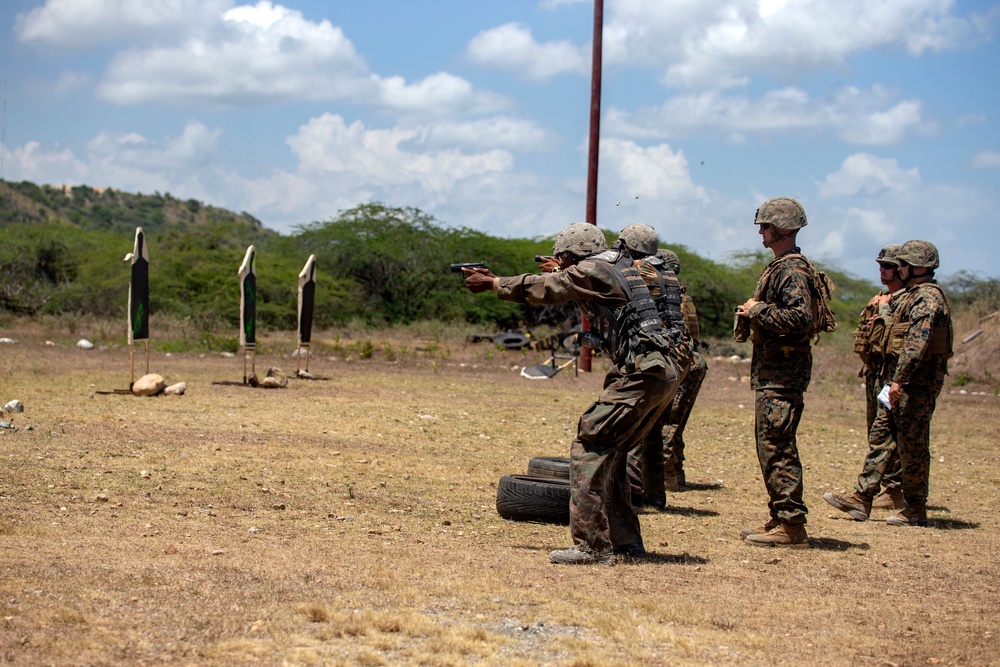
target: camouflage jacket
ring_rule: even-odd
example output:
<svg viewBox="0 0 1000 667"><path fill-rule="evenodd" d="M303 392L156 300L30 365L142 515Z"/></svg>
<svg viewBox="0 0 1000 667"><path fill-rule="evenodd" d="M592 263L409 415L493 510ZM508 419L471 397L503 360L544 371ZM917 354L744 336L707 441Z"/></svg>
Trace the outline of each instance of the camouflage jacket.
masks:
<svg viewBox="0 0 1000 667"><path fill-rule="evenodd" d="M621 316L630 300L622 285L613 262L588 257L563 271L539 274L526 274L500 278L497 296L503 300L539 305L579 301L584 312L596 327L596 320L612 320ZM610 332L598 331L605 339L607 345L604 349L618 366L627 366L625 373L634 368L644 369L656 364L664 365L663 354L668 352L669 346L663 335L664 330L655 312L655 307L650 300L650 306L655 322L654 336L659 337L657 341L648 341L646 336L637 331L625 337L631 338L637 335L652 344L638 350L620 349L627 342L620 336L610 336ZM641 291L648 300L651 296L635 270ZM618 321L610 324L622 324Z"/></svg>
<svg viewBox="0 0 1000 667"><path fill-rule="evenodd" d="M943 291L936 283L920 283L908 287L897 298L894 294L887 346L887 361L884 378L886 382L896 382L901 385L942 386L947 369L947 359L951 353L951 320L949 303ZM892 332L894 328L901 333L894 344Z"/></svg>
<svg viewBox="0 0 1000 667"><path fill-rule="evenodd" d="M774 259L762 273L753 297L759 302L748 311L753 345L750 380L752 389L787 389L805 391L810 382L812 362L810 339L813 328L810 283L811 268L799 255L799 248Z"/></svg>

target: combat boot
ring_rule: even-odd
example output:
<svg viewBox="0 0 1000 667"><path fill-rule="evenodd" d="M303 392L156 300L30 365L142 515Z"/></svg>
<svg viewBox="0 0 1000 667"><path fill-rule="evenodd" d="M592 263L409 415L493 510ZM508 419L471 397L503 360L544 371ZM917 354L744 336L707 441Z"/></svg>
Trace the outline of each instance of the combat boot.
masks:
<svg viewBox="0 0 1000 667"><path fill-rule="evenodd" d="M872 508L901 510L906 508L906 506L901 489L897 487L887 489L873 500L872 504Z"/></svg>
<svg viewBox="0 0 1000 667"><path fill-rule="evenodd" d="M741 538L745 538L750 535L757 534L762 535L767 533L777 527L780 523L778 520L772 517L764 525L757 527L748 526L741 529L739 535L740 533Z"/></svg>
<svg viewBox="0 0 1000 667"><path fill-rule="evenodd" d="M636 543L632 544L613 547L612 553L614 562L619 563L629 563L638 561L648 556L648 552L645 549L642 543Z"/></svg>
<svg viewBox="0 0 1000 667"><path fill-rule="evenodd" d="M778 526L764 534L751 534L744 539L745 543L755 546L767 547L772 546L802 549L809 548L808 536L804 524L792 524L780 523Z"/></svg>
<svg viewBox="0 0 1000 667"><path fill-rule="evenodd" d="M890 525L903 526L927 526L927 514L925 505L909 507L887 518L886 523Z"/></svg>
<svg viewBox="0 0 1000 667"><path fill-rule="evenodd" d="M837 509L847 513L853 518L858 521L864 521L868 519L871 511L872 502L871 498L860 495L856 492L849 496L844 496L830 492L823 494L823 499Z"/></svg>
<svg viewBox="0 0 1000 667"><path fill-rule="evenodd" d="M578 565L608 563L611 559L612 554L610 552L596 553L583 550L575 546L566 549L556 550L549 553L550 563L557 564Z"/></svg>

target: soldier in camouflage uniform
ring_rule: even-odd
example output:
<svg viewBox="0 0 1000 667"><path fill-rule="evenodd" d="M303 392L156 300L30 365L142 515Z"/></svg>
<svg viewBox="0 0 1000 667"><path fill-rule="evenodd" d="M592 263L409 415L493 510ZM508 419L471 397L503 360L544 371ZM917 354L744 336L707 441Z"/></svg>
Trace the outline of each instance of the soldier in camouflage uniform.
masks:
<svg viewBox="0 0 1000 667"><path fill-rule="evenodd" d="M686 477L683 465L685 445L683 434L692 409L708 370L707 362L702 354L698 353L700 333L696 311L693 300L686 292L686 288L682 284L681 288L682 308L682 315L691 337L691 364L676 393L671 408L665 414L662 438L665 486L667 491L682 491L686 485ZM677 254L668 249L660 249L657 253L678 276L680 271L680 262Z"/></svg>
<svg viewBox="0 0 1000 667"><path fill-rule="evenodd" d="M680 284L672 270L657 254L659 241L655 230L648 224L632 224L621 231L617 245L623 246L631 255L655 302L671 345L669 357L677 366L679 383L683 384L691 363L691 339L682 312L682 297ZM667 413L673 402L673 392L666 400L661 416L642 442L629 452L628 469L632 492L632 502L635 507L647 506L662 510L666 508L665 482L661 433Z"/></svg>
<svg viewBox="0 0 1000 667"><path fill-rule="evenodd" d="M883 247L876 259L880 269L880 281L888 289L875 295L862 310L857 328L854 333L854 350L861 358L863 366L859 374L865 378L867 437L871 438L872 428L878 412L878 395L882 387L882 373L885 362L884 349L886 327L891 311L891 300L901 296L905 287L899 278L896 254L901 246L893 244ZM871 502L871 507L904 508L901 486L901 473L894 431L888 431L885 436L888 440L883 446L875 449L869 448L856 489L866 493L868 489L882 487L884 491L880 499ZM830 492L822 495L825 500L839 509L843 508L847 497ZM869 513L849 509L848 513L858 520L866 520Z"/></svg>
<svg viewBox="0 0 1000 667"><path fill-rule="evenodd" d="M813 270L796 245L797 231L808 224L802 205L792 198L778 197L762 203L755 217L764 246L773 251L775 258L763 271L753 297L736 308L737 317L749 326L749 337L753 344L750 381L755 393L755 434L758 458L769 499L770 519L760 528L743 528L741 534L747 543L759 546L787 546L797 548L809 548L805 527L807 510L803 497L803 474L796 441L796 432L803 410L803 397L811 378L812 357L810 340L815 330L813 319Z"/></svg>
<svg viewBox="0 0 1000 667"><path fill-rule="evenodd" d="M609 561L613 554L640 556L645 554L638 518L632 506L626 468L628 451L643 439L659 417L667 398L676 390L678 370L669 357L670 346L652 298L626 250L607 250L603 234L591 223L576 223L558 233L552 253L559 262L559 271L499 278L486 269L464 269L467 287L475 294L493 289L500 299L537 305L577 301L592 325L591 334L581 342L589 346L598 346L613 361L600 396L580 418L570 453L570 531L575 545L550 553L550 561L559 564L583 564Z"/></svg>
<svg viewBox="0 0 1000 667"><path fill-rule="evenodd" d="M888 525L926 526L927 522L926 504L929 484L930 456L929 437L931 420L947 371L947 360L952 354L953 335L949 303L942 289L934 280L934 272L939 266L938 251L932 243L921 240L905 242L896 254L900 278L906 286L905 291L892 300L884 347L885 361L881 381L888 385L888 406L880 402L878 412L869 436L869 458L879 456L891 440L886 436L894 433L900 461L904 509L886 519ZM878 490L878 484L863 474L859 477L855 493L846 497L827 493L829 503L862 521L869 516L873 496Z"/></svg>

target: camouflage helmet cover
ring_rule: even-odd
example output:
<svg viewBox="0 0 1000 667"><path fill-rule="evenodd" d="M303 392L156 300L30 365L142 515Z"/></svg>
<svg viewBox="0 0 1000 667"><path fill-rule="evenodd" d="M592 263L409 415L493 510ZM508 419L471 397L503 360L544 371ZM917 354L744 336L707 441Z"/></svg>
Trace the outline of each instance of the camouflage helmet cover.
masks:
<svg viewBox="0 0 1000 667"><path fill-rule="evenodd" d="M669 249L663 248L657 251L656 255L662 259L671 269L674 273L676 275L680 273L680 263L679 258L675 252Z"/></svg>
<svg viewBox="0 0 1000 667"><path fill-rule="evenodd" d="M876 262L880 264L886 264L898 267L899 263L897 257L898 252L901 247L899 244L889 244L882 248L879 252L876 258Z"/></svg>
<svg viewBox="0 0 1000 667"><path fill-rule="evenodd" d="M768 200L761 204L755 215L755 224L769 224L782 231L790 231L799 229L807 225L807 219L802 205L795 199L788 197L777 197Z"/></svg>
<svg viewBox="0 0 1000 667"><path fill-rule="evenodd" d="M558 233L554 241L553 254L557 257L564 253L569 253L578 258L584 258L598 253L607 249L607 244L604 235L596 225L586 222L579 222L568 226Z"/></svg>
<svg viewBox="0 0 1000 667"><path fill-rule="evenodd" d="M911 240L904 243L897 252L896 257L897 262L904 262L910 266L921 267L925 267L933 270L939 268L939 255L936 247L931 242L924 240Z"/></svg>
<svg viewBox="0 0 1000 667"><path fill-rule="evenodd" d="M632 254L643 257L653 255L657 252L659 243L656 231L651 226L644 224L631 224L620 231L619 239L622 243Z"/></svg>

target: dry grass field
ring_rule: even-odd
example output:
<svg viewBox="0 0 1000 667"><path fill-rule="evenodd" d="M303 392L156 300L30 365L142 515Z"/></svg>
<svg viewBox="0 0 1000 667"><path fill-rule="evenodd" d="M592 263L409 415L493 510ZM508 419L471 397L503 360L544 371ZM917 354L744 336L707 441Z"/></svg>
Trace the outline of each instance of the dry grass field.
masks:
<svg viewBox="0 0 1000 667"><path fill-rule="evenodd" d="M503 351L454 339L370 333L371 344L351 346L341 339L315 350L309 369L322 380L291 380L283 390L214 384L242 380L242 359L206 354L151 352L151 370L189 386L185 396L144 398L99 392L129 386L128 348L77 350L67 335L45 346L46 332L0 330L20 342L0 346L0 404L19 398L26 407L0 435L0 663L16 665L867 665L1000 665L1000 531L1000 424L996 394L943 392L933 426L930 528L895 528L884 524L885 510L866 523L853 522L821 501L822 492L851 488L865 452L863 391L850 355L820 347L800 433L812 549L795 551L754 548L740 542L738 529L766 519L766 500L754 452L748 365L710 357L710 372L688 428L688 479L693 489L670 495L668 511L641 515L645 543L654 556L641 562L577 567L549 565L547 553L570 544L567 527L505 521L495 514L496 482L504 474L523 473L531 456L566 456L578 416L599 392L605 362L595 359L595 373L532 382L519 376L520 367L544 361L543 353ZM261 342L255 368L294 371L293 338L275 335Z"/></svg>

